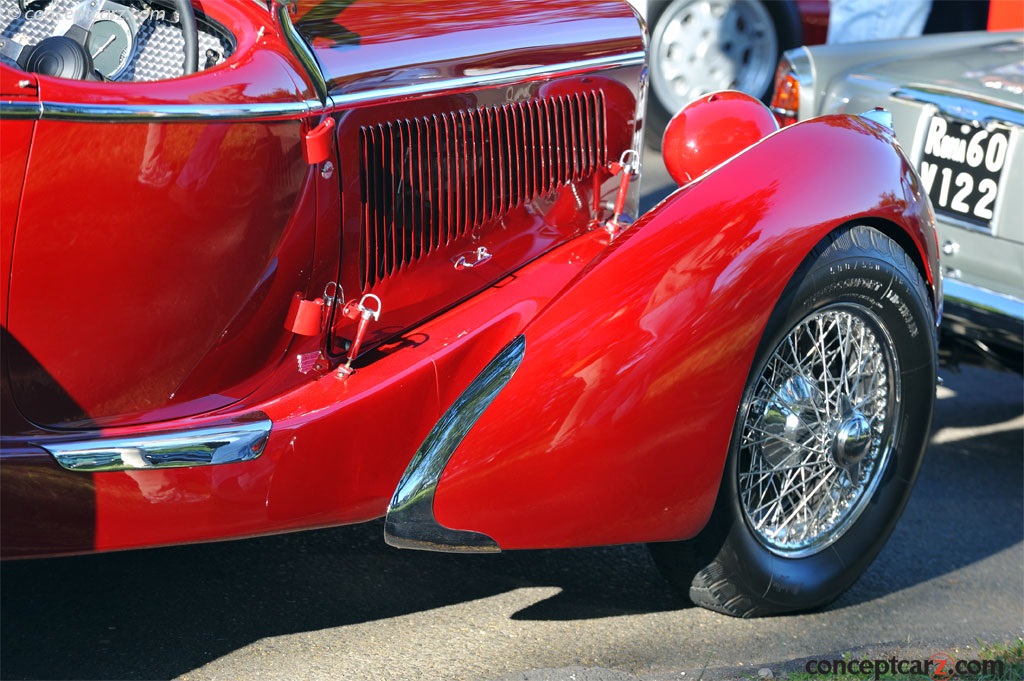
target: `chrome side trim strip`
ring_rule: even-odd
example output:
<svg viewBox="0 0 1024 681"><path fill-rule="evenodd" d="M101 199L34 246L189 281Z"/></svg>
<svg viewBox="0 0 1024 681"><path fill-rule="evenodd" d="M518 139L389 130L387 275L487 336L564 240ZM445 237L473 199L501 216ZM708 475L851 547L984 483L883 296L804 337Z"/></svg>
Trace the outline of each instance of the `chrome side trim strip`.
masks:
<svg viewBox="0 0 1024 681"><path fill-rule="evenodd" d="M551 77L566 72L583 73L615 67L642 66L645 62L645 53L637 52L556 65L535 67L491 74L471 76L347 94L327 95L325 83L313 56L303 42L293 47L309 73L319 96L324 98L290 102L232 104L109 104L50 102L0 102L0 118L32 118L86 122L145 122L157 120L167 122L203 120L285 120L323 113L333 108L390 99L414 96L475 87L494 86L526 79Z"/></svg>
<svg viewBox="0 0 1024 681"><path fill-rule="evenodd" d="M495 540L481 533L446 528L439 523L433 513L434 494L443 472L454 452L487 408L511 379L525 355L525 337L520 335L502 350L481 372L440 419L413 457L397 487L388 509L385 526L385 541L394 547L449 552L478 553L500 552Z"/></svg>
<svg viewBox="0 0 1024 681"><path fill-rule="evenodd" d="M1024 301L1014 297L954 279L946 278L943 281L943 293L946 306L958 305L1001 317L1014 324L1017 331L1021 331L1020 327L1024 322Z"/></svg>
<svg viewBox="0 0 1024 681"><path fill-rule="evenodd" d="M167 122L201 120L283 120L303 117L323 109L323 105L317 100L294 102L270 103L181 105L174 104L160 105L101 104L50 102L42 102L40 106L40 118L44 120L58 120L108 122L112 121L139 122L158 120Z"/></svg>
<svg viewBox="0 0 1024 681"><path fill-rule="evenodd" d="M375 101L439 93L454 90L493 86L519 82L523 80L547 78L567 73L580 74L611 68L631 66L643 66L646 62L646 55L643 50L619 55L600 57L573 62L533 67L440 80L430 80L425 82L351 93L331 92L331 98L335 106L347 106Z"/></svg>
<svg viewBox="0 0 1024 681"><path fill-rule="evenodd" d="M136 436L88 439L79 441L36 443L55 457L58 463L66 469L82 472L95 472L171 468L224 464L253 460L262 455L272 428L272 422L265 417L261 420L220 426Z"/></svg>
<svg viewBox="0 0 1024 681"><path fill-rule="evenodd" d="M37 119L41 116L42 108L39 102L35 101L28 102L24 101L0 101L0 119Z"/></svg>

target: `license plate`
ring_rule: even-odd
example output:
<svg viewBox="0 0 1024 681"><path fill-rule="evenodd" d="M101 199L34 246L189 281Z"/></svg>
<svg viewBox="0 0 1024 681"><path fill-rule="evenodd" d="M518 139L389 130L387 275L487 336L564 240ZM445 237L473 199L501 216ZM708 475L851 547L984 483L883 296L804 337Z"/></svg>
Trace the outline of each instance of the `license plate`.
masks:
<svg viewBox="0 0 1024 681"><path fill-rule="evenodd" d="M936 114L929 120L919 171L936 213L991 231L994 207L1002 189L1001 181L1009 147L1010 133L1007 128L998 126L982 127L941 114Z"/></svg>

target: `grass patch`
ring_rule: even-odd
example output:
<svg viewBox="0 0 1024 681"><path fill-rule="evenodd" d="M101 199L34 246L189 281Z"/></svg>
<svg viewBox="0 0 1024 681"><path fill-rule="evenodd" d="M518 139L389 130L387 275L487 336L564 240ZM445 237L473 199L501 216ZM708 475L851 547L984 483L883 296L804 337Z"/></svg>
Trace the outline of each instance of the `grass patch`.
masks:
<svg viewBox="0 0 1024 681"><path fill-rule="evenodd" d="M1002 661L1005 667L1002 676L979 677L979 681L1019 681L1024 680L1024 639L1018 638L1015 642L1003 645L983 645L979 656L980 660L995 660Z"/></svg>

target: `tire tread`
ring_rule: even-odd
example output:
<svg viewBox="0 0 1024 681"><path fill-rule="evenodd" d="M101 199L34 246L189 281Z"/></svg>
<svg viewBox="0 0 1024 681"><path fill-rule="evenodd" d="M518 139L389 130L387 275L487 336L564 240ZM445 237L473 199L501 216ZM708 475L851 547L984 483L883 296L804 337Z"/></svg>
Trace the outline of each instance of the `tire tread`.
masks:
<svg viewBox="0 0 1024 681"><path fill-rule="evenodd" d="M780 614L822 607L835 599L852 584L851 580L835 577L833 586L809 599L790 601L784 593L773 593L775 578L751 580L750 567L731 542L738 523L744 522L726 512L733 502L724 482L708 527L692 540L650 546L656 562L674 588L696 605L730 616L747 618ZM870 260L884 264L891 276L890 289L915 301L918 306L917 325L926 325L931 299L929 288L918 266L910 255L899 243L876 228L866 225L857 225L833 233L814 248L777 304L773 319L800 319L806 312L802 306L821 300L814 297L801 298L800 291L819 291L829 281L841 276L853 266L864 266ZM904 480L908 486L902 502L893 509L897 518L905 503L924 449L923 441L918 452L910 451L918 445L911 441L906 456L917 459ZM769 321L758 356L772 344L773 336L770 332L773 322ZM885 541L886 532L871 550L869 561ZM927 338L931 334L933 349L935 327L921 329ZM927 425L922 426L925 439L930 422L930 410ZM916 368L905 367L905 372L918 373Z"/></svg>

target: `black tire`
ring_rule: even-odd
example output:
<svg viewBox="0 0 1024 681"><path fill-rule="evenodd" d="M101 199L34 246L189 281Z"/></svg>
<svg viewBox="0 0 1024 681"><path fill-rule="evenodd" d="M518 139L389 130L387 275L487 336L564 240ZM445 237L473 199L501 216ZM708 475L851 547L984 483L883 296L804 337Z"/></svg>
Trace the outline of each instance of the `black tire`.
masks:
<svg viewBox="0 0 1024 681"><path fill-rule="evenodd" d="M811 254L774 309L755 357L738 412L720 492L709 526L694 540L650 545L655 561L670 583L695 604L733 616L751 617L814 609L833 601L863 573L889 537L909 497L924 452L934 404L937 361L934 320L926 286L912 261L894 241L871 227L857 226L829 238Z"/></svg>
<svg viewBox="0 0 1024 681"><path fill-rule="evenodd" d="M758 77L752 79L760 84L751 88L731 87L729 79L708 78L707 87L700 88L691 96L676 97L667 95L664 83L668 45L664 37L667 27L688 4L698 0L655 0L650 2L647 20L651 36L650 52L651 66L651 85L649 93L645 138L648 145L655 149L661 149L661 137L671 117L687 103L684 99L691 100L713 90L742 89L764 101L772 93L773 77L778 57L783 51L802 45L802 30L798 8L792 0L738 0L743 11L756 16L763 12L771 19L768 29L773 31L770 35L766 32L761 40L774 40L777 46L773 51L768 80ZM695 62L695 69L708 69L702 59ZM749 65L751 57L746 55L744 64ZM757 59L758 64L762 63L764 59Z"/></svg>

